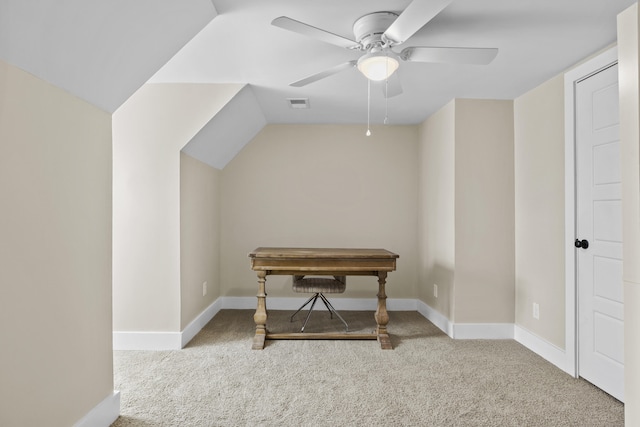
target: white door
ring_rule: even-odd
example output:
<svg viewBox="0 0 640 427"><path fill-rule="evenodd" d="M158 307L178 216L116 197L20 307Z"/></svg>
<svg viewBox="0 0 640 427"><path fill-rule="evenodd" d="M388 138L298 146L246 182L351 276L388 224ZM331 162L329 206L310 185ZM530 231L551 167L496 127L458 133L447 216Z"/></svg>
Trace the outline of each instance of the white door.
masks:
<svg viewBox="0 0 640 427"><path fill-rule="evenodd" d="M578 372L580 376L622 401L624 388L623 331L622 229L618 86L618 66L613 65L576 84L576 184L577 204L576 215L577 233L576 237L578 318Z"/></svg>

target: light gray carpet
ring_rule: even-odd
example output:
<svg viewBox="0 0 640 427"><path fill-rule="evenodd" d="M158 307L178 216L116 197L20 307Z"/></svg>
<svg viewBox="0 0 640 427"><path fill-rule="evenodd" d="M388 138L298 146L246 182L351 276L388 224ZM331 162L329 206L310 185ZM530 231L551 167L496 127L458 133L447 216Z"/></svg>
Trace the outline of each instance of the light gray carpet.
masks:
<svg viewBox="0 0 640 427"><path fill-rule="evenodd" d="M181 351L115 351L115 389L121 390L121 415L113 427L148 426L602 426L624 426L624 405L583 380L573 378L512 340L452 340L417 312L391 312L390 330L394 350L380 350L377 341L268 341L263 351L250 350L254 329L253 310L223 310ZM370 332L375 325L371 312L341 312L351 329ZM269 329L275 332L300 327L301 322L289 323L288 316L293 312L269 311ZM329 320L327 312L313 312L307 332L342 328L339 320Z"/></svg>

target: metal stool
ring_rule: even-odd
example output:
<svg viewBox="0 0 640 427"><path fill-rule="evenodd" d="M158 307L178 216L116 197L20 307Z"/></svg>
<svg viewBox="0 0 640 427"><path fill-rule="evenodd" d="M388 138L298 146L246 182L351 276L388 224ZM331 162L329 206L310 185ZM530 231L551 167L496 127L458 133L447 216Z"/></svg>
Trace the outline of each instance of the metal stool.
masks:
<svg viewBox="0 0 640 427"><path fill-rule="evenodd" d="M328 310L332 319L334 312L345 326L345 331L348 332L348 325L323 294L326 293L343 293L346 288L346 276L334 276L334 278L305 278L301 275L293 275L293 291L300 293L315 293L291 316L290 321L292 322L294 317L305 307L311 302L311 306L300 332L304 332L304 330L310 317L316 302L320 298Z"/></svg>

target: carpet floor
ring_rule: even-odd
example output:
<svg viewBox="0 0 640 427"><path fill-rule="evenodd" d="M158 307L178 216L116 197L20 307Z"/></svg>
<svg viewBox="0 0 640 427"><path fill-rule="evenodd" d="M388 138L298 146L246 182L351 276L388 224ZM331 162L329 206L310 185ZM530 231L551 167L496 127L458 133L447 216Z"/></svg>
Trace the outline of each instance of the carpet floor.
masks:
<svg viewBox="0 0 640 427"><path fill-rule="evenodd" d="M575 379L513 340L452 340L417 312L390 312L389 330L394 350L381 350L377 341L311 340L268 340L263 351L251 351L254 328L253 310L221 310L184 349L173 351L114 351L115 389L121 391L121 415L111 427L228 426L596 426L624 426L624 405L584 380ZM305 315L299 315L293 323L289 322L290 311L269 311L269 328L273 331L292 331L300 328ZM342 325L338 319L330 320L327 312L313 312L306 332L341 331ZM376 325L371 312L341 312L352 331L372 331Z"/></svg>

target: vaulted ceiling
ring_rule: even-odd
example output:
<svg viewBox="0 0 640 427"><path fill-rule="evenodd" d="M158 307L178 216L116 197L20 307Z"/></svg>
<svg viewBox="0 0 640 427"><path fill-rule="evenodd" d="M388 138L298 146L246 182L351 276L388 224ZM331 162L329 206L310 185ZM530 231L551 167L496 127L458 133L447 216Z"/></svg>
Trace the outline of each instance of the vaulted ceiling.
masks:
<svg viewBox="0 0 640 427"><path fill-rule="evenodd" d="M74 0L40 0L36 1L12 0L0 0L0 59L18 67L71 93L109 112L114 111L218 14L210 0L118 0L96 1Z"/></svg>
<svg viewBox="0 0 640 427"><path fill-rule="evenodd" d="M206 149L206 140L213 134L223 134L234 153L266 123L367 123L367 81L355 67L302 87L288 86L295 81L357 58L363 54L271 25L273 18L286 16L346 38L354 39L352 24L361 16L378 11L402 12L412 0L334 0L312 1L288 0L116 0L100 1L72 0L0 0L0 58L112 113L145 83L239 83L248 85L199 135L192 151L220 168L228 161L218 150L213 154ZM371 122L381 123L387 110L390 124L418 124L453 98L513 99L593 53L616 41L616 15L635 1L629 0L454 0L401 46L490 47L500 50L490 65L477 65L401 62L398 72L403 94L385 99L380 82L371 86ZM288 98L309 98L309 109L290 109ZM230 129L246 129L238 136Z"/></svg>

